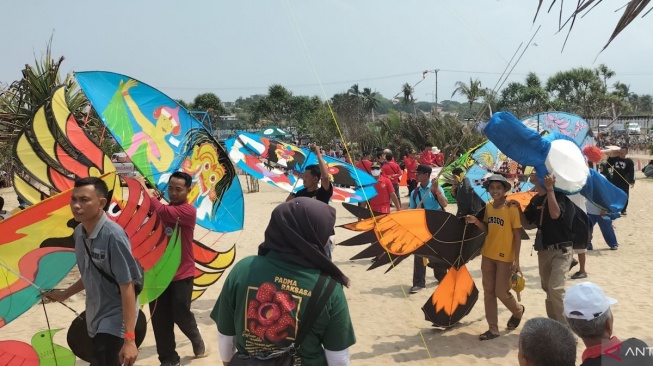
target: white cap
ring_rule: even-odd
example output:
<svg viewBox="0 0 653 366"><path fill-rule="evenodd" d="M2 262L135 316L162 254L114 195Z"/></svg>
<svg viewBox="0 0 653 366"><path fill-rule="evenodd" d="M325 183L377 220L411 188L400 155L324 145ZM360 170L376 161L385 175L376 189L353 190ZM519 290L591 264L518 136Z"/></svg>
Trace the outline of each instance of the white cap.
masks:
<svg viewBox="0 0 653 366"><path fill-rule="evenodd" d="M603 290L595 284L590 282L583 282L573 286L567 290L563 301L564 307L564 313L567 318L575 319L592 320L604 313L613 305L617 303L616 299L606 296Z"/></svg>
<svg viewBox="0 0 653 366"><path fill-rule="evenodd" d="M436 154L440 152L440 151L437 146L433 146L435 147L432 147L432 152Z"/></svg>

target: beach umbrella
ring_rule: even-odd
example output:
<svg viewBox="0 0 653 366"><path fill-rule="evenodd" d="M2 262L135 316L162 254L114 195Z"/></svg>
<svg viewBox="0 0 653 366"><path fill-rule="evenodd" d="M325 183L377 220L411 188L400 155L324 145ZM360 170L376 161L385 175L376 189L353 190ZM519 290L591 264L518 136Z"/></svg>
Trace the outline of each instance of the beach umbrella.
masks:
<svg viewBox="0 0 653 366"><path fill-rule="evenodd" d="M276 126L268 126L268 127L261 129L258 133L258 135L269 138L282 138L290 134L286 131L281 129Z"/></svg>
<svg viewBox="0 0 653 366"><path fill-rule="evenodd" d="M444 211L434 210L416 209L396 212L343 225L347 229L361 233L338 244L346 246L372 244L350 259L358 259L374 257L378 259L367 269L373 269L391 263L386 272L412 254L417 255L448 264L450 268L448 274L422 308L427 319L437 326L448 327L456 323L470 311L478 297L478 291L469 273L466 269L465 264L479 254L484 242L485 234L474 225L467 225L464 220Z"/></svg>
<svg viewBox="0 0 653 366"><path fill-rule="evenodd" d="M229 156L236 165L252 176L289 192L295 192L303 188L301 176L308 165L318 165L317 156L310 150L276 140L245 132L241 132L235 137L228 139L225 143ZM322 156L328 167L330 178L334 186L332 200L352 203L364 201L375 196L377 191L373 188L377 182L374 177L350 164L328 156Z"/></svg>

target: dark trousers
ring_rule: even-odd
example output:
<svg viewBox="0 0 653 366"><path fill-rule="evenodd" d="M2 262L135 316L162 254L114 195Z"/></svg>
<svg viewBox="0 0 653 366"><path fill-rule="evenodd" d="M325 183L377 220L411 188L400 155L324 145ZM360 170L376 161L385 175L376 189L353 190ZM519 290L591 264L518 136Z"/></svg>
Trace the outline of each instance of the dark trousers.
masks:
<svg viewBox="0 0 653 366"><path fill-rule="evenodd" d="M194 315L190 310L190 306L193 287L193 278L190 278L171 282L167 288L158 299L149 304L151 315L151 321L155 337L157 352L161 363L179 361L180 358L176 351L176 347L174 331L174 323L188 337L194 347L202 343L202 339Z"/></svg>
<svg viewBox="0 0 653 366"><path fill-rule="evenodd" d="M401 199L399 193L399 184L397 183L393 183L393 187L395 191L395 193L398 199L400 206L401 204Z"/></svg>
<svg viewBox="0 0 653 366"><path fill-rule="evenodd" d="M407 182L408 191L409 197L411 193L412 195L413 190L417 187L417 183L416 179L409 179Z"/></svg>
<svg viewBox="0 0 653 366"><path fill-rule="evenodd" d="M426 266L424 265L423 258L414 254L413 287L426 287ZM430 263L429 266L433 268L434 277L439 281L441 281L447 273L448 268L449 266L445 263L440 263L436 261L434 263Z"/></svg>
<svg viewBox="0 0 653 366"><path fill-rule="evenodd" d="M119 366L119 353L124 343L124 339L107 333L98 333L92 338L93 352L93 359L90 366Z"/></svg>
<svg viewBox="0 0 653 366"><path fill-rule="evenodd" d="M627 197L627 199L623 209L622 212L626 211L627 207L628 207L629 197L629 190L630 186L629 185L624 183L619 183L621 184L615 184L615 185L626 193Z"/></svg>

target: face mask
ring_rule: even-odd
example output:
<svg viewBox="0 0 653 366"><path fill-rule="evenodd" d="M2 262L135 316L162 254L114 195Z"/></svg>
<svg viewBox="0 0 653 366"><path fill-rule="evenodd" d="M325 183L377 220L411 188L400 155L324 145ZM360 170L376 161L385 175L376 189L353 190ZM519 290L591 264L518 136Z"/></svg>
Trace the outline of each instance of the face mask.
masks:
<svg viewBox="0 0 653 366"><path fill-rule="evenodd" d="M377 177L381 174L381 170L379 169L372 169L371 172L372 176Z"/></svg>

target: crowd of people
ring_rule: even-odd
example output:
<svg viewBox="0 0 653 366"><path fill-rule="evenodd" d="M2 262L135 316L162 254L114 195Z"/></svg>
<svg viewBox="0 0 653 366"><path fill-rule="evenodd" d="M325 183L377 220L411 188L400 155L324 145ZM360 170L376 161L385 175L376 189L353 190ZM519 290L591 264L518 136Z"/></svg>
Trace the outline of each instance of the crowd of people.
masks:
<svg viewBox="0 0 653 366"><path fill-rule="evenodd" d="M257 255L241 259L228 274L211 315L217 324L219 353L224 365L251 365L258 360L276 358L285 364L320 365L349 365L349 348L357 341L343 288L350 286L350 280L331 260L336 212L328 203L333 193L327 165L318 146L312 146L319 164L307 167L303 175L304 187L274 209ZM487 233L481 253L481 270L487 331L478 336L482 342L500 337L497 298L511 312L505 328L513 330L521 326L526 308L511 294L511 278L520 272L522 229L536 228L535 245L542 288L546 294L545 306L547 318L534 318L525 322L519 338L519 365L574 365L576 360L576 342L572 330L585 344L581 365L653 365L651 353L641 353L646 343L633 338L622 341L613 336L613 317L610 307L617 301L606 296L600 287L590 282L578 283L565 292L568 273L574 266L573 255L577 239L571 229L577 216L587 214L590 231L597 222L610 250L619 246L610 220L617 214L626 215L626 207L619 213L609 213L588 202L577 205L566 195L554 190L556 178L547 174L542 180L534 173L530 178L536 193L525 207L506 197L512 186L501 174L493 174L483 182L491 200L486 203L475 193L463 169L453 170L452 196L458 201L457 216ZM81 279L67 289L49 291L45 296L60 301L86 289L87 330L93 344L94 365L133 365L138 355L135 332L139 287L145 273L132 255L128 238L122 228L108 219L105 210L109 196L107 185L98 177L76 180L70 207L78 225L74 232L75 248ZM181 232L182 259L173 280L158 299L149 304L159 360L162 366L180 366L181 359L176 350L174 330L175 323L192 343L194 357L206 357L209 353L190 307L194 270L192 244L196 212L187 200L192 178L185 173L175 172L170 176L168 186L169 204L160 203L157 191L150 191L141 178L141 186L153 199L151 203L170 235L176 226ZM405 173L408 183L408 209L445 210L448 205L443 189L431 175L433 168L444 165L442 152L426 143L421 153L411 149L403 158L403 167L396 161L391 150L380 150L373 159L368 151L355 165L376 178L377 196L365 203L374 213L385 214L402 209L399 183ZM634 185L633 165L626 148L608 153L612 183L626 192ZM411 294L426 288L426 268L431 267L438 282L447 274L447 263L415 256ZM581 270L570 279L587 278L585 252L577 251ZM583 248L593 249L590 238Z"/></svg>

